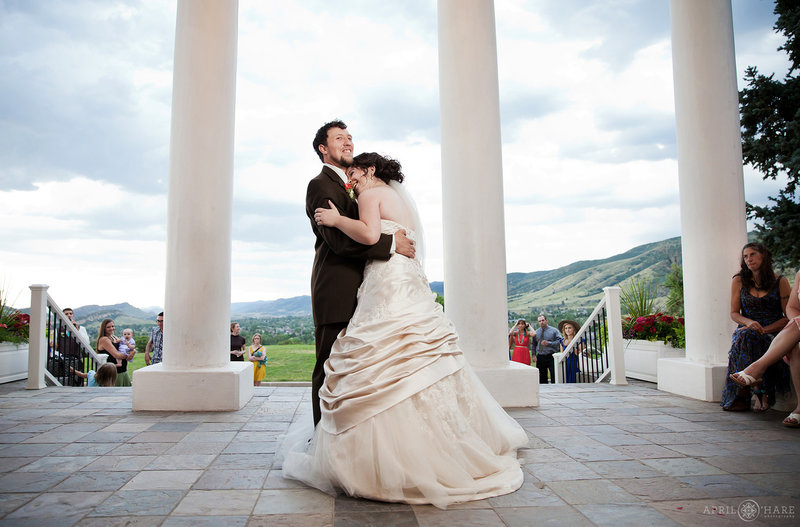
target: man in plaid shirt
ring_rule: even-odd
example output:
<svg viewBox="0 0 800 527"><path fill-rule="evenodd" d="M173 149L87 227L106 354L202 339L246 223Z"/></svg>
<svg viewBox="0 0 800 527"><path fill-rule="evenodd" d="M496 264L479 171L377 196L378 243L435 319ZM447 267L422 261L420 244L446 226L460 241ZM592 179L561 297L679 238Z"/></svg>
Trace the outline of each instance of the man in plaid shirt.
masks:
<svg viewBox="0 0 800 527"><path fill-rule="evenodd" d="M145 361L146 365L156 364L162 362L163 334L164 313L162 312L157 315L157 326L155 326L151 329L149 339L145 349ZM153 354L151 359L150 355L151 350Z"/></svg>

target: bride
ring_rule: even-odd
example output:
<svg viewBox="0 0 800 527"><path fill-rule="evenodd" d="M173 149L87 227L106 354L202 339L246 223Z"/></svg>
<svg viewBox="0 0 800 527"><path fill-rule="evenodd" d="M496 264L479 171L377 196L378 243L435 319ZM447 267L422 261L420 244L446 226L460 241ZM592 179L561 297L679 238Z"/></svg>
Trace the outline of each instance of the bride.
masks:
<svg viewBox="0 0 800 527"><path fill-rule="evenodd" d="M298 441L299 450L287 453L283 465L283 475L333 494L338 490L354 496L383 501L435 505L443 509L453 503L482 499L512 492L520 487L524 478L515 451L528 443L526 433L494 400L472 371L458 346L456 331L435 300L419 260L396 256L386 261L372 260L367 263L355 313L346 329L341 332L325 365L325 383L320 391L322 417L310 442ZM335 207L315 210L315 221L321 225L338 229L362 244L374 244L382 233L391 234L402 227L419 245L420 225L413 203L400 184L404 178L399 162L373 153L357 155L347 173L357 194L360 221L341 216Z"/></svg>

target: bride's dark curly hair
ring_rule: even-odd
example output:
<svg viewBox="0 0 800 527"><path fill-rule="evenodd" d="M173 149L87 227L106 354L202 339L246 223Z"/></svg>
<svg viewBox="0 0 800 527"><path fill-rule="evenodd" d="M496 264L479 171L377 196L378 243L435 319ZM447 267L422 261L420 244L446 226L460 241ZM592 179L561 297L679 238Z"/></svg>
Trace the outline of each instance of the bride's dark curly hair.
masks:
<svg viewBox="0 0 800 527"><path fill-rule="evenodd" d="M401 170L401 164L395 160L373 152L366 152L358 155L353 158L352 166L366 170L370 167L375 167L375 176L388 184L392 180L402 183L404 179L404 175Z"/></svg>

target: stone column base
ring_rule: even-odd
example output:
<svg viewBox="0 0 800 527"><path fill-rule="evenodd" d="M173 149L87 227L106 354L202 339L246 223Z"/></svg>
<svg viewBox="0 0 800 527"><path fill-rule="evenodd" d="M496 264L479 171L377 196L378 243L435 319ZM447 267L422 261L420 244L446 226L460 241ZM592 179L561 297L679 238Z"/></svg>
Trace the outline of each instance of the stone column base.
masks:
<svg viewBox="0 0 800 527"><path fill-rule="evenodd" d="M664 358L658 360L657 367L658 389L664 391L704 401L721 401L722 391L727 374L727 364L715 364L711 365L695 362L685 358Z"/></svg>
<svg viewBox="0 0 800 527"><path fill-rule="evenodd" d="M539 407L539 372L537 368L524 365L510 360L507 367L474 369L476 374L499 404L504 408L515 407Z"/></svg>
<svg viewBox="0 0 800 527"><path fill-rule="evenodd" d="M186 370L165 369L161 363L136 370L133 374L133 411L233 411L241 409L253 396L253 364L249 362L232 362L221 368Z"/></svg>

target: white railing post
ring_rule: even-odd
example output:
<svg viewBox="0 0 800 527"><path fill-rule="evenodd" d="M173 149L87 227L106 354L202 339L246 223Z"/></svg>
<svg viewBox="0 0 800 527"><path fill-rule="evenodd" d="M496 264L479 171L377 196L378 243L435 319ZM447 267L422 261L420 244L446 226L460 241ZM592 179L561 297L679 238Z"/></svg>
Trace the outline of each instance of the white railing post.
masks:
<svg viewBox="0 0 800 527"><path fill-rule="evenodd" d="M615 385L627 385L625 373L624 351L621 318L620 287L607 287L603 288L607 314L607 321L609 360L609 367L611 371L611 377L610 384Z"/></svg>
<svg viewBox="0 0 800 527"><path fill-rule="evenodd" d="M555 384L561 384L565 382L563 371L562 361L565 354L564 352L554 353L555 375Z"/></svg>
<svg viewBox="0 0 800 527"><path fill-rule="evenodd" d="M48 285L36 284L30 286L31 292L31 300L29 332L28 378L25 389L41 389L46 387L45 381L46 361L48 345L45 327L47 308L47 293Z"/></svg>

